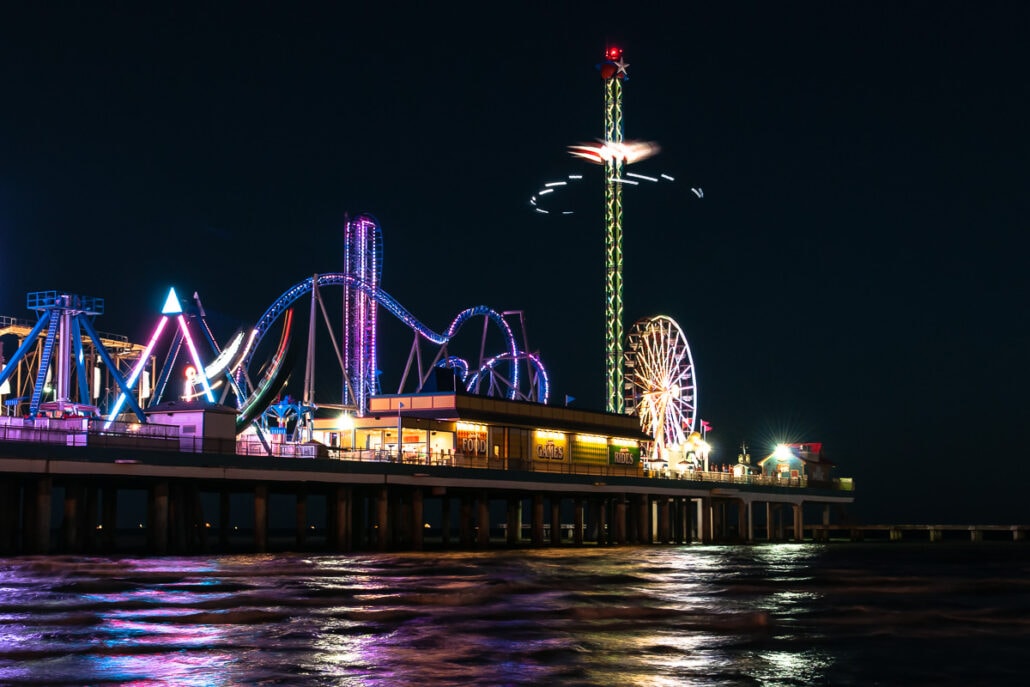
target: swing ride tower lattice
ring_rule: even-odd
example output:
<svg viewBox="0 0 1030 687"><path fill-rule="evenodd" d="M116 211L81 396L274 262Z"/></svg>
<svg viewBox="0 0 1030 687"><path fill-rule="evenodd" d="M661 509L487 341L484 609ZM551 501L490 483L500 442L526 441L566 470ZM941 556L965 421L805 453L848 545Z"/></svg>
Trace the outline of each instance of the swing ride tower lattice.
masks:
<svg viewBox="0 0 1030 687"><path fill-rule="evenodd" d="M604 161L605 187L605 287L606 411L620 414L624 412L623 325L623 264L622 189L621 184L624 159L619 155L608 155ZM611 149L617 149L623 143L622 90L627 66L620 48L610 46L605 53L606 62L601 66L604 89L605 112L604 117L604 143Z"/></svg>

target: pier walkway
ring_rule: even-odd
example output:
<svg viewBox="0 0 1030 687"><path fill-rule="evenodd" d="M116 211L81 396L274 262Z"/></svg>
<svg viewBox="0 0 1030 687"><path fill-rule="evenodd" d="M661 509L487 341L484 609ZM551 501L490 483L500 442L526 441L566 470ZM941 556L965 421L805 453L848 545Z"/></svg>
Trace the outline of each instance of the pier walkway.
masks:
<svg viewBox="0 0 1030 687"><path fill-rule="evenodd" d="M531 470L525 461L494 459L477 463L458 452L449 457L390 461L382 452L330 452L322 445L313 445L308 456L247 455L251 446L177 436L150 425L114 426L105 432L87 418L69 418L48 424L0 422L0 553L116 551L115 533L124 526L127 493L145 494L145 508L139 516L148 552L185 553L226 549L236 521L244 521L252 535L247 550L268 551L270 522L284 517L296 523L291 548L308 548L311 530L323 533L319 546L332 551L423 549L428 532L443 546L488 547L498 531L511 546L754 541L758 532L773 540L804 531L805 513L829 526L833 509L852 503L854 492L838 483L814 484L764 478L736 479L725 473L644 473L639 466L599 465L549 471ZM185 442L204 441L201 453Z"/></svg>

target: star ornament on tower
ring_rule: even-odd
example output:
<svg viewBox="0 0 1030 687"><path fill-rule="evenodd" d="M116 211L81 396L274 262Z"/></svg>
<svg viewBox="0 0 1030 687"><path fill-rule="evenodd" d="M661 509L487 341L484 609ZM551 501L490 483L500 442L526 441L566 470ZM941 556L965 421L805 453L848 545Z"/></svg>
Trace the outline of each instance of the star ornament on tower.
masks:
<svg viewBox="0 0 1030 687"><path fill-rule="evenodd" d="M625 61L622 49L617 47L610 47L604 52L605 61L596 66L604 80L609 80L615 78L623 80L628 79L628 74L627 70L630 65Z"/></svg>

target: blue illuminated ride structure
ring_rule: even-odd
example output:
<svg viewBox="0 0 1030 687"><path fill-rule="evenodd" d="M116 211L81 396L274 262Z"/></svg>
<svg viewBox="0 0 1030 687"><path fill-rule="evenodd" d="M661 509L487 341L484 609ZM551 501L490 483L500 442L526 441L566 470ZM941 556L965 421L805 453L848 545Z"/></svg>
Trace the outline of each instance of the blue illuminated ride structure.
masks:
<svg viewBox="0 0 1030 687"><path fill-rule="evenodd" d="M265 409L272 399L257 400L258 393L283 388L286 356L282 339L272 367L276 381L257 385L250 385L248 373L263 339L279 320L291 320L297 301L310 294L307 350L300 418L302 425L308 424L315 408L335 408L363 416L368 412L368 398L381 393L377 351L378 310L380 306L413 332L413 341L396 393L419 392L432 388L438 368L452 370L458 383L471 393L546 404L549 394L548 375L538 355L529 351L523 314L518 311L500 312L482 305L461 310L441 333L428 327L381 287L383 252L380 226L373 216L363 213L345 224L344 271L316 274L290 287L267 308L254 327L236 373L243 399L242 407ZM340 400L330 402L315 398L315 346L318 315L324 320L343 380ZM477 321L482 323L478 357L473 361L450 353L455 336L468 324ZM327 288L340 288L343 294L343 324L339 340L322 295ZM487 348L489 331L499 333L504 349L489 354ZM423 353L423 346L436 347L435 353ZM284 325L284 335L292 328Z"/></svg>
<svg viewBox="0 0 1030 687"><path fill-rule="evenodd" d="M238 330L222 348L209 327L199 296L194 294L195 306L186 311L172 288L148 343L128 365L119 365L102 346L90 319L103 312L104 300L49 291L28 294L28 307L41 315L0 375L2 385L35 349L41 348L28 414L39 413L53 358L58 373L54 409L99 417L102 410L90 404L89 373L81 329L97 347L97 354L117 385L118 398L103 411L108 427L126 408L142 423L147 421L141 403L148 398L148 408L170 399L217 401L236 405L238 433L258 421L265 427L276 420L271 408L285 389L300 353L294 345L296 303L304 296L311 294L303 393L295 411L301 427L310 428L316 408L335 408L361 416L367 414L369 398L380 393L377 347L378 309L383 308L413 332L413 342L396 393L416 393L437 389L438 369L451 370L454 381L470 393L546 404L549 393L547 373L537 354L529 351L521 311L499 312L482 304L460 311L442 332L428 327L381 288L382 242L379 224L368 214L347 222L345 233L344 272L317 274L290 287L270 305L248 334ZM331 400L315 398L316 328L319 312L326 324L342 378L341 396ZM451 354L457 335L472 322L482 322L477 357ZM341 288L344 300L342 329L334 326L321 294L326 288ZM160 342L170 323L174 331L158 375L147 374L147 366L155 366ZM279 325L280 340L271 355L257 352L264 338ZM71 360L77 361L80 398L77 403L70 398ZM169 393L169 382L177 371L184 372L183 393ZM178 361L182 348L188 348L189 358L183 371ZM501 350L487 351L487 347L501 341ZM436 347L425 354L424 346Z"/></svg>
<svg viewBox="0 0 1030 687"><path fill-rule="evenodd" d="M89 370L93 367L83 344L84 334L88 337L96 354L107 368L110 377L122 391L130 408L142 422L146 420L143 412L130 391L132 384L123 378L115 361L107 350L92 324L92 318L104 312L104 299L52 291L40 291L27 293L27 309L37 311L38 319L0 374L0 387L10 378L38 344L42 343L27 415L34 417L43 410L66 414L95 416L98 412L91 399ZM43 402L49 379L56 379L53 401ZM71 391L73 360L78 391L78 401L73 400Z"/></svg>
<svg viewBox="0 0 1030 687"><path fill-rule="evenodd" d="M409 328L414 334L413 344L397 393L423 391L436 368L448 368L454 370L469 392L546 403L549 391L546 371L538 356L519 348L515 335L506 317L522 313L501 313L486 306L477 306L461 311L442 332L437 332L420 321L384 290L372 287L354 276L343 273L327 273L313 276L294 285L280 296L259 319L253 330L253 343L243 361L243 368L249 368L255 351L267 332L302 297L310 294L316 304L320 291L330 287L345 287L351 293L360 293L372 303L383 308ZM487 325L493 325L503 336L505 350L490 357L481 352L478 363L473 367L463 358L448 355L448 346L465 324L477 318L482 318L484 343ZM363 415L367 408L358 405L359 400L378 393L365 379L367 396L358 396L353 390L363 389L351 376L343 388L352 390L350 398L344 398L344 405ZM440 347L427 365L420 349L424 342ZM354 361L344 361L344 371L348 376L358 363ZM373 367L375 358L361 363ZM509 370L506 376L501 374L501 366ZM305 403L314 404L313 399L305 398ZM413 366L416 375L412 378Z"/></svg>
<svg viewBox="0 0 1030 687"><path fill-rule="evenodd" d="M364 214L344 224L344 271L368 287L367 291L352 284L343 283L344 300L343 347L345 355L343 403L350 401L361 416L368 409L368 398L380 391L377 370L377 356L376 343L378 310L376 300L368 293L377 291L382 277L383 247L381 230L377 221L369 215Z"/></svg>

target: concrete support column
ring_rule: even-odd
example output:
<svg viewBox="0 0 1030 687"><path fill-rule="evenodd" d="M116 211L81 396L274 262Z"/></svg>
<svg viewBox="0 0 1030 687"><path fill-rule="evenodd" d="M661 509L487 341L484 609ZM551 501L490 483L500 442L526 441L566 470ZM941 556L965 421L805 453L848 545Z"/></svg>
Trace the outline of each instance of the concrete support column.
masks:
<svg viewBox="0 0 1030 687"><path fill-rule="evenodd" d="M754 528L754 504L750 501L746 501L747 537L747 543L754 543L755 539Z"/></svg>
<svg viewBox="0 0 1030 687"><path fill-rule="evenodd" d="M737 502L737 537L739 541L748 542L749 540L748 513L749 509L748 504L744 499Z"/></svg>
<svg viewBox="0 0 1030 687"><path fill-rule="evenodd" d="M713 505L711 497L703 497L699 499L698 516L698 528L699 540L703 543L711 543L713 540Z"/></svg>
<svg viewBox="0 0 1030 687"><path fill-rule="evenodd" d="M0 481L0 555L14 554L17 550L17 538L19 527L18 507L20 500L20 493L17 482L13 479L5 476Z"/></svg>
<svg viewBox="0 0 1030 687"><path fill-rule="evenodd" d="M551 510L551 534L550 539L552 545L556 546L560 545L562 541L561 522L561 513L560 509L561 497L557 495L553 495L550 500Z"/></svg>
<svg viewBox="0 0 1030 687"><path fill-rule="evenodd" d="M51 514L52 484L52 477L42 477L37 480L36 484L33 541L32 552L44 554L50 551L52 519Z"/></svg>
<svg viewBox="0 0 1030 687"><path fill-rule="evenodd" d="M191 517L193 509L190 500L190 493L187 487L182 483L178 481L170 485L169 492L169 517L171 541L171 550L178 554L185 554L188 549Z"/></svg>
<svg viewBox="0 0 1030 687"><path fill-rule="evenodd" d="M424 495L422 487L415 487L412 492L411 501L411 516L410 520L411 528L411 546L414 551L422 551L424 547Z"/></svg>
<svg viewBox="0 0 1030 687"><path fill-rule="evenodd" d="M377 529L376 546L379 551L384 551L388 549L390 532L389 521L389 491L387 487L380 487L376 499L376 523Z"/></svg>
<svg viewBox="0 0 1030 687"><path fill-rule="evenodd" d="M610 535L608 527L608 500L605 498L598 498L596 506L596 510L597 516L596 520L597 524L597 531L596 540L598 545L606 544L610 544Z"/></svg>
<svg viewBox="0 0 1030 687"><path fill-rule="evenodd" d="M684 507L684 525L687 543L692 543L699 541L698 528L698 520L697 513L698 503L696 499L692 498L685 498Z"/></svg>
<svg viewBox="0 0 1030 687"><path fill-rule="evenodd" d="M659 524L658 519L659 499L657 498L649 498L649 502L648 513L650 526L648 532L648 539L650 543L657 543L659 540Z"/></svg>
<svg viewBox="0 0 1030 687"><path fill-rule="evenodd" d="M441 544L444 548L448 548L450 544L451 516L451 498L445 493L441 499Z"/></svg>
<svg viewBox="0 0 1030 687"><path fill-rule="evenodd" d="M391 534L390 545L393 549L399 546L411 546L412 538L412 510L410 494L395 490L391 508L392 517L390 530Z"/></svg>
<svg viewBox="0 0 1030 687"><path fill-rule="evenodd" d="M831 504L824 504L822 515L822 524L824 528L822 532L821 541L829 541L830 537L830 533L829 528L831 524Z"/></svg>
<svg viewBox="0 0 1030 687"><path fill-rule="evenodd" d="M118 489L113 485L104 486L102 493L101 536L101 549L106 552L113 552L116 546L117 524Z"/></svg>
<svg viewBox="0 0 1030 687"><path fill-rule="evenodd" d="M519 544L521 540L522 510L522 500L518 497L510 497L507 499L506 538L506 543L510 546L514 546Z"/></svg>
<svg viewBox="0 0 1030 687"><path fill-rule="evenodd" d="M670 538L670 523L669 500L667 496L661 496L656 499L657 523L657 534L656 543L668 543Z"/></svg>
<svg viewBox="0 0 1030 687"><path fill-rule="evenodd" d="M203 502L200 491L199 484L194 481L189 488L189 494L192 505L193 539L200 552L208 552L208 538L209 534L208 529L208 522L204 515Z"/></svg>
<svg viewBox="0 0 1030 687"><path fill-rule="evenodd" d="M353 547L353 525L352 516L353 512L352 493L352 488L345 486L337 486L332 493L333 506L330 510L333 515L333 539L331 543L332 548L338 552L350 552Z"/></svg>
<svg viewBox="0 0 1030 687"><path fill-rule="evenodd" d="M473 520L473 512L472 495L464 494L461 498L459 522L459 540L461 546L467 548L472 546L473 542L473 533L474 529Z"/></svg>
<svg viewBox="0 0 1030 687"><path fill-rule="evenodd" d="M84 494L82 484L68 484L65 489L63 526L64 540L63 544L66 551L73 553L81 553L83 544L81 531Z"/></svg>
<svg viewBox="0 0 1030 687"><path fill-rule="evenodd" d="M219 493L219 549L223 551L229 550L229 534L231 526L231 518L230 495L228 491L223 489Z"/></svg>
<svg viewBox="0 0 1030 687"><path fill-rule="evenodd" d="M580 497L574 498L574 521L573 542L577 545L582 545L584 541L584 500Z"/></svg>
<svg viewBox="0 0 1030 687"><path fill-rule="evenodd" d="M257 484L254 490L254 541L255 551L259 553L267 552L268 547L268 511L269 489L267 484Z"/></svg>
<svg viewBox="0 0 1030 687"><path fill-rule="evenodd" d="M682 543L689 544L692 542L692 516L691 516L693 500L683 496L681 499L681 512L680 516L682 525Z"/></svg>
<svg viewBox="0 0 1030 687"><path fill-rule="evenodd" d="M534 546L542 546L544 542L544 498L542 493L537 492L532 496L531 537L531 541Z"/></svg>
<svg viewBox="0 0 1030 687"><path fill-rule="evenodd" d="M983 531L975 528L970 528L970 536L972 542L982 542L983 538Z"/></svg>
<svg viewBox="0 0 1030 687"><path fill-rule="evenodd" d="M627 542L627 525L626 521L627 513L627 507L626 496L623 494L616 497L613 521L614 539L615 545L625 545Z"/></svg>
<svg viewBox="0 0 1030 687"><path fill-rule="evenodd" d="M351 489L351 510L350 510L352 541L353 548L358 549L375 547L374 508L374 490L357 487Z"/></svg>
<svg viewBox="0 0 1030 687"><path fill-rule="evenodd" d="M295 535L296 545L298 549L303 549L306 545L308 531L307 498L307 491L301 490L296 494L295 511Z"/></svg>
<svg viewBox="0 0 1030 687"><path fill-rule="evenodd" d="M804 540L803 508L801 504L792 504L793 524L793 537L795 541L800 542Z"/></svg>
<svg viewBox="0 0 1030 687"><path fill-rule="evenodd" d="M633 544L637 543L639 529L637 521L638 515L638 509L636 505L636 495L626 495L626 539L627 543Z"/></svg>
<svg viewBox="0 0 1030 687"><path fill-rule="evenodd" d="M722 526L723 522L721 517L722 511L722 504L718 499L712 498L708 500L708 524L706 529L708 529L709 541L714 542L718 542L722 541Z"/></svg>
<svg viewBox="0 0 1030 687"><path fill-rule="evenodd" d="M638 496L637 511L637 544L646 544L651 542L650 533L651 529L649 525L650 515L650 498L647 494Z"/></svg>
<svg viewBox="0 0 1030 687"><path fill-rule="evenodd" d="M487 547L490 543L490 524L489 501L489 496L487 490L482 490L478 498L477 519L478 528L477 545L483 547Z"/></svg>
<svg viewBox="0 0 1030 687"><path fill-rule="evenodd" d="M324 491L325 501L325 518L323 523L325 530L325 544L324 548L328 551L337 551L335 544L338 532L337 526L338 506L336 499L336 487L329 487Z"/></svg>
<svg viewBox="0 0 1030 687"><path fill-rule="evenodd" d="M21 533L19 551L25 553L33 553L35 549L36 521L36 496L37 484L35 479L27 479L22 482L21 489L22 493L21 508Z"/></svg>
<svg viewBox="0 0 1030 687"><path fill-rule="evenodd" d="M83 519L82 536L84 549L91 553L95 553L99 550L98 541L99 533L97 529L99 512L99 487L93 484L87 484L84 488Z"/></svg>
<svg viewBox="0 0 1030 687"><path fill-rule="evenodd" d="M684 512L685 509L683 497L673 497L671 514L672 520L672 542L677 545L681 545L685 542L686 534Z"/></svg>
<svg viewBox="0 0 1030 687"><path fill-rule="evenodd" d="M148 530L151 550L158 554L164 554L168 552L169 538L169 483L165 480L161 480L154 485L150 492L150 512L151 516Z"/></svg>

